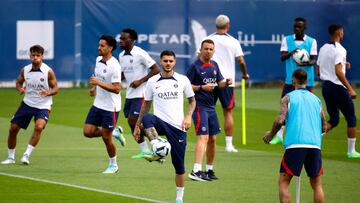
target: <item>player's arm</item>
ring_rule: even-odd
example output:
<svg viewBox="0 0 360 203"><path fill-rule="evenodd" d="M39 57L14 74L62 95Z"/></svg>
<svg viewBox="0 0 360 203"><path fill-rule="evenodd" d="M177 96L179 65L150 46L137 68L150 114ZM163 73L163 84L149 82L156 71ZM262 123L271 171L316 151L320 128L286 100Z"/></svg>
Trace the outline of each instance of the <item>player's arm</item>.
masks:
<svg viewBox="0 0 360 203"><path fill-rule="evenodd" d="M16 81L16 88L19 92L20 94L24 94L26 90L26 87L23 87L24 81L25 83L24 72L24 68L22 68L18 77Z"/></svg>
<svg viewBox="0 0 360 203"><path fill-rule="evenodd" d="M119 82L112 83L111 85L105 83L98 80L97 79L95 76L91 76L90 79L90 84L94 86L98 86L108 91L116 94L120 93L121 89L121 83Z"/></svg>
<svg viewBox="0 0 360 203"><path fill-rule="evenodd" d="M240 65L240 66L242 73L242 78L246 80L248 80L250 77L247 71L247 66L245 60L243 56L237 56L236 58Z"/></svg>
<svg viewBox="0 0 360 203"><path fill-rule="evenodd" d="M323 110L322 108L320 114L321 114L322 128L322 133L326 133L330 130L329 127L330 127L327 122L325 118L325 114Z"/></svg>
<svg viewBox="0 0 360 203"><path fill-rule="evenodd" d="M185 115L182 125L182 127L184 130L188 130L191 126L191 121L192 115L195 109L196 105L196 101L194 96L188 98L189 105L188 106L188 110L186 114Z"/></svg>
<svg viewBox="0 0 360 203"><path fill-rule="evenodd" d="M310 58L308 62L304 62L299 64L300 63L295 63L299 66L311 66L315 65L317 56L315 55L310 55Z"/></svg>
<svg viewBox="0 0 360 203"><path fill-rule="evenodd" d="M50 88L48 89L50 90L47 90L43 88L40 89L40 94L43 96L50 96L55 95L57 94L59 90L56 77L54 71L50 69L48 73L48 83Z"/></svg>
<svg viewBox="0 0 360 203"><path fill-rule="evenodd" d="M263 138L264 143L269 144L269 143L278 131L280 130L281 126L285 124L285 121L288 111L289 98L288 96L284 96L281 100L280 114L279 115L275 120L272 127L271 131L266 132Z"/></svg>
<svg viewBox="0 0 360 203"><path fill-rule="evenodd" d="M291 56L292 58L292 55L298 50L296 49L290 52L286 51L281 51L281 60L282 62L290 58Z"/></svg>
<svg viewBox="0 0 360 203"><path fill-rule="evenodd" d="M160 68L155 64L157 63L153 64L150 68L150 72L147 75L142 78L138 80L134 80L130 85L130 87L135 88L136 88L153 76L159 73L160 72Z"/></svg>
<svg viewBox="0 0 360 203"><path fill-rule="evenodd" d="M219 81L218 84L220 88L224 88L229 87L232 83L233 85L233 82L231 78L227 78L227 79Z"/></svg>
<svg viewBox="0 0 360 203"><path fill-rule="evenodd" d="M342 71L342 65L343 64L339 63L335 65L335 71L336 75L340 81L347 89L351 97L351 98L355 99L357 95L357 94L350 84L346 78L345 74Z"/></svg>
<svg viewBox="0 0 360 203"><path fill-rule="evenodd" d="M152 101L150 100L145 100L145 101L142 106L136 123L135 126L134 130L133 135L136 141L138 141L140 139L140 135L142 126L142 121L144 114L149 112L151 105Z"/></svg>

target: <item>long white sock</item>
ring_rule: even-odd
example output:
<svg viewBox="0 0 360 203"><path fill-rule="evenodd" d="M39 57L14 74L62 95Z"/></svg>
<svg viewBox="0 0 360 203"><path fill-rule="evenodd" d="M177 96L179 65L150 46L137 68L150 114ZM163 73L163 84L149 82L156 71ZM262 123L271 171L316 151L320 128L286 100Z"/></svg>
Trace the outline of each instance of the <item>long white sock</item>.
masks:
<svg viewBox="0 0 360 203"><path fill-rule="evenodd" d="M206 171L213 170L213 165L210 165L206 164Z"/></svg>
<svg viewBox="0 0 360 203"><path fill-rule="evenodd" d="M8 149L8 158L15 159L15 148L13 149Z"/></svg>
<svg viewBox="0 0 360 203"><path fill-rule="evenodd" d="M232 147L233 146L232 141L232 136L225 136L226 143L226 147Z"/></svg>
<svg viewBox="0 0 360 203"><path fill-rule="evenodd" d="M23 153L26 154L30 157L30 156L32 152L35 147L29 144L28 143L26 151Z"/></svg>
<svg viewBox="0 0 360 203"><path fill-rule="evenodd" d="M109 158L109 164L112 165L117 165L117 156L116 156Z"/></svg>
<svg viewBox="0 0 360 203"><path fill-rule="evenodd" d="M184 187L176 187L176 200L182 200L183 199L184 191Z"/></svg>
<svg viewBox="0 0 360 203"><path fill-rule="evenodd" d="M193 170L195 173L202 170L202 164L194 163L194 167Z"/></svg>
<svg viewBox="0 0 360 203"><path fill-rule="evenodd" d="M142 152L150 152L150 150L146 141L145 141L141 143L139 143L139 146Z"/></svg>
<svg viewBox="0 0 360 203"><path fill-rule="evenodd" d="M285 127L286 126L281 126L280 130L278 131L276 135L282 140L283 140L283 135Z"/></svg>
<svg viewBox="0 0 360 203"><path fill-rule="evenodd" d="M355 149L356 139L357 138L348 138L348 153L352 153L356 151Z"/></svg>

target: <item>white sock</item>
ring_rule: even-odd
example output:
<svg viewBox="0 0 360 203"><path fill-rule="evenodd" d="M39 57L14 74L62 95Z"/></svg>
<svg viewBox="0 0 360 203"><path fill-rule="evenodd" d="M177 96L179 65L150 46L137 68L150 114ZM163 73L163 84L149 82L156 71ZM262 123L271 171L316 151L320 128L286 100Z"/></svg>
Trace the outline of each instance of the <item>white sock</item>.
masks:
<svg viewBox="0 0 360 203"><path fill-rule="evenodd" d="M139 146L142 152L150 152L150 150L146 141L144 139L144 142L140 143L139 142Z"/></svg>
<svg viewBox="0 0 360 203"><path fill-rule="evenodd" d="M206 164L206 171L213 170L213 165L210 165Z"/></svg>
<svg viewBox="0 0 360 203"><path fill-rule="evenodd" d="M355 149L356 139L357 138L348 138L348 153L352 153L356 151Z"/></svg>
<svg viewBox="0 0 360 203"><path fill-rule="evenodd" d="M176 200L182 200L183 199L184 191L184 187L176 187Z"/></svg>
<svg viewBox="0 0 360 203"><path fill-rule="evenodd" d="M109 164L112 165L117 165L117 157L115 156L110 158L109 159Z"/></svg>
<svg viewBox="0 0 360 203"><path fill-rule="evenodd" d="M285 127L286 126L281 126L280 130L278 131L276 135L278 136L276 137L279 137L282 141L283 139L283 135Z"/></svg>
<svg viewBox="0 0 360 203"><path fill-rule="evenodd" d="M24 155L27 154L30 158L30 156L32 152L35 147L29 144L28 143L26 151L25 150Z"/></svg>
<svg viewBox="0 0 360 203"><path fill-rule="evenodd" d="M13 149L8 149L8 158L13 159L15 159L15 148Z"/></svg>
<svg viewBox="0 0 360 203"><path fill-rule="evenodd" d="M202 164L194 163L193 173L194 172L195 173L202 170Z"/></svg>
<svg viewBox="0 0 360 203"><path fill-rule="evenodd" d="M226 147L232 147L233 146L232 141L232 136L225 136L226 143Z"/></svg>

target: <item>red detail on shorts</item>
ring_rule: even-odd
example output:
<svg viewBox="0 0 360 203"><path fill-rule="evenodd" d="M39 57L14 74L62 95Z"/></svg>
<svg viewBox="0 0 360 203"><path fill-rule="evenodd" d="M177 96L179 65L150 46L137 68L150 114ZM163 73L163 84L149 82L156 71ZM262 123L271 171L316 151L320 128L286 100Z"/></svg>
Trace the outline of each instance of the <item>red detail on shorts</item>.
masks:
<svg viewBox="0 0 360 203"><path fill-rule="evenodd" d="M114 108L113 116L113 120L114 124L113 125L115 129L116 126L116 109Z"/></svg>
<svg viewBox="0 0 360 203"><path fill-rule="evenodd" d="M234 92L231 99L231 100L228 106L227 105L227 109L232 109L234 106Z"/></svg>
<svg viewBox="0 0 360 203"><path fill-rule="evenodd" d="M144 94L142 97L141 105L143 105L145 100L144 98Z"/></svg>
<svg viewBox="0 0 360 203"><path fill-rule="evenodd" d="M203 63L201 66L201 68L210 67L214 67L214 65L210 63Z"/></svg>
<svg viewBox="0 0 360 203"><path fill-rule="evenodd" d="M284 168L286 173L290 175L295 176L294 174L286 164L283 156L281 163Z"/></svg>
<svg viewBox="0 0 360 203"><path fill-rule="evenodd" d="M197 135L200 125L200 111L198 106L196 111L197 115L197 119L195 129Z"/></svg>
<svg viewBox="0 0 360 203"><path fill-rule="evenodd" d="M323 173L323 168L321 167L317 175L318 176L322 175Z"/></svg>

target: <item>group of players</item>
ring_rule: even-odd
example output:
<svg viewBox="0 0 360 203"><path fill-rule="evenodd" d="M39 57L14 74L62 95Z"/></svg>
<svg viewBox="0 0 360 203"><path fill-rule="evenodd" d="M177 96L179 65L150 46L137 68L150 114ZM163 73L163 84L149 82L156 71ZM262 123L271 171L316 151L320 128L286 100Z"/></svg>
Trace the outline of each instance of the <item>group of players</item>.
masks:
<svg viewBox="0 0 360 203"><path fill-rule="evenodd" d="M125 146L125 139L116 124L121 107L121 81L124 77L128 84L125 103L123 111L134 137L140 148L140 152L131 158L144 158L149 161L157 161L162 162L164 158L158 156L151 151L145 139L145 135L152 145L159 141L157 136L164 135L172 146L171 159L175 169L176 201L182 202L184 192L185 174L184 162L186 143L186 132L190 127L193 120L197 137L193 170L188 175L191 180L209 181L218 179L214 171L214 163L216 151L216 136L220 131L220 126L215 109L216 100L220 100L223 109L226 146L225 152L237 152L232 142L233 122L232 110L235 104L234 98L235 60L239 61L243 79L249 79L243 53L239 42L228 34L230 21L226 15L219 15L215 20L216 31L202 41L197 60L192 64L185 76L175 72L176 56L173 51L165 50L160 55L161 70L147 52L135 45L137 34L133 29L122 29L120 40L121 53L118 60L111 54L117 47L117 41L110 35L100 36L98 48L99 55L96 59L94 75L90 77L89 96L95 96L94 102L88 113L83 130L84 137L102 137L109 156L109 165L103 173L117 173L118 169L116 157L116 148L113 137ZM30 48L30 56L32 63L22 69L16 81L16 88L21 94L25 94L23 101L11 121L8 139L8 158L2 164L15 163L16 136L21 128L26 129L34 115L35 127L26 150L21 159L22 163L29 164L29 158L40 137L48 119L53 96L59 91L54 72L42 61L44 50L41 46L35 45ZM264 142L274 144L282 142L282 124L287 128L284 143L287 148L284 158L303 156L302 152L295 152L296 155L286 155L288 150L294 148L304 148L304 143L287 143L290 138L289 132L299 134L300 129L291 127L293 122L288 117L293 116L293 109L287 109L294 99L301 97L291 95L294 89L306 88L311 91L314 84L314 66L316 62L317 48L316 40L305 35L306 23L305 18L296 18L294 22L294 34L284 37L281 47L281 59L286 65L286 78L282 96L282 110L272 130L264 136ZM321 124L321 130L317 131L319 126L308 125L315 136L335 127L339 121L339 108L348 122L348 139L349 147L347 155L350 158L359 158L360 154L355 151L356 118L352 98L357 97L345 76L345 70L351 66L346 61L346 51L340 44L343 34L342 25L333 25L328 28L332 42L321 47L317 63L320 77L323 81L323 93L330 119L329 123L325 122L319 109L317 121ZM287 174L286 178L281 180L290 182L292 176L300 174L299 165L294 164L295 160L291 159L282 165L281 174ZM306 49L311 55L309 63L296 64L291 56L298 48ZM311 163L307 172L310 177L319 177L321 169L321 154L313 157L312 162L320 162L315 165ZM280 190L280 198L288 197L286 183ZM305 148L320 149L320 145L317 141L314 145L306 143ZM184 96L188 99L189 104L184 116ZM206 153L206 164L205 171L202 170L203 157ZM154 114L149 113L152 101ZM313 104L319 101L310 96ZM305 113L302 117L307 118Z"/></svg>

